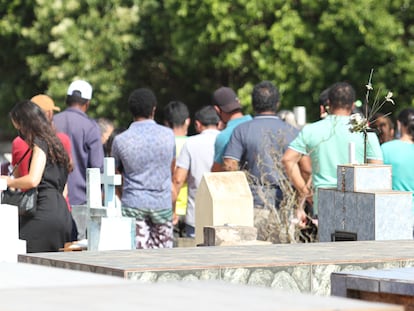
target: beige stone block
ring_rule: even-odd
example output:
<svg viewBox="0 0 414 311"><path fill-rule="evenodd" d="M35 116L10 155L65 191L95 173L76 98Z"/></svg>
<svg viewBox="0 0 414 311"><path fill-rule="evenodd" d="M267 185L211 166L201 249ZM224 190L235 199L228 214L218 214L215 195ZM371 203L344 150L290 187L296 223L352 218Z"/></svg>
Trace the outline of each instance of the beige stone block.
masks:
<svg viewBox="0 0 414 311"><path fill-rule="evenodd" d="M203 233L204 227L211 226L233 225L253 227L253 220L254 216L253 207L253 198L244 172L238 171L234 172L225 172L205 173L199 186L196 196L195 202L196 206L195 211L195 224L196 244L202 244L204 241Z"/></svg>

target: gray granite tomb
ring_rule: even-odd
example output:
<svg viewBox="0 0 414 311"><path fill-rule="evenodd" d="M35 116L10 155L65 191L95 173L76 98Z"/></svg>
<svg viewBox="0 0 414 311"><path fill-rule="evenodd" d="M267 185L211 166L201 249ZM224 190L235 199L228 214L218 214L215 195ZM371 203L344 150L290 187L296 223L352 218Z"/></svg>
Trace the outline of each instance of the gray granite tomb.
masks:
<svg viewBox="0 0 414 311"><path fill-rule="evenodd" d="M392 171L390 165L348 164L350 165L339 165L337 169L338 182L336 188L320 188L318 194L319 242L335 241L338 236L352 235L358 240L390 240L413 239L412 192L392 191Z"/></svg>

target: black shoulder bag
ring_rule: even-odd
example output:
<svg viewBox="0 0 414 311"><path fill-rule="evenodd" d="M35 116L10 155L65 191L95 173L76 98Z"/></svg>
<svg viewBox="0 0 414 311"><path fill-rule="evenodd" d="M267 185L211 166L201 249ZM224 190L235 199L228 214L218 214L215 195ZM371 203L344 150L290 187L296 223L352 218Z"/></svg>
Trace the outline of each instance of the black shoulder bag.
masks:
<svg viewBox="0 0 414 311"><path fill-rule="evenodd" d="M2 191L1 198L1 204L8 204L18 206L18 215L28 217L33 217L36 211L37 207L37 187L36 187L27 190L27 191L16 190L12 190L8 187L6 191ZM13 175L14 172L29 152L31 148L28 148L20 160L17 162L9 176Z"/></svg>

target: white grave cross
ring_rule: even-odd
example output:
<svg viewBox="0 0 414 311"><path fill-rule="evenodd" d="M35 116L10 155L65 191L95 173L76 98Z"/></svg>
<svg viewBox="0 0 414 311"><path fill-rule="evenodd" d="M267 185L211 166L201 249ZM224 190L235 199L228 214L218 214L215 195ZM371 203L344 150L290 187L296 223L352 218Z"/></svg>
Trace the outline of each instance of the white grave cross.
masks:
<svg viewBox="0 0 414 311"><path fill-rule="evenodd" d="M110 250L135 249L135 218L122 217L121 208L116 208L115 203L115 186L121 184L121 175L115 175L115 169L114 158L104 158L104 172L102 175L99 168L91 168L87 169L87 194L89 215L88 224L88 250ZM102 207L102 199L101 184L104 184L104 192L105 202Z"/></svg>
<svg viewBox="0 0 414 311"><path fill-rule="evenodd" d="M87 204L89 209L92 208L102 208L102 201L101 184L101 180L100 169L98 168L88 168L87 171Z"/></svg>
<svg viewBox="0 0 414 311"><path fill-rule="evenodd" d="M115 173L115 161L113 157L108 157L104 159L104 172L101 176L101 182L104 186L104 206L110 208L116 208L116 200L115 185L121 185L122 180L120 175Z"/></svg>

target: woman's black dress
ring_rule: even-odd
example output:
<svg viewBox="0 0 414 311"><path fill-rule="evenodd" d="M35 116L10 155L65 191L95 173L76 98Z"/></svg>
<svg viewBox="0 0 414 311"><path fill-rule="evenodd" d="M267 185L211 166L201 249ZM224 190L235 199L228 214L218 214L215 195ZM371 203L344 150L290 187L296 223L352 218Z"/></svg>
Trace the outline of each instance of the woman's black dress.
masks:
<svg viewBox="0 0 414 311"><path fill-rule="evenodd" d="M67 180L67 170L63 166L51 163L47 158L45 169L40 183L38 186L38 201L37 210L33 218L21 216L19 220L19 237L27 242L27 253L42 252L49 252L58 251L58 249L63 247L65 243L71 241L72 219L65 200L62 193ZM42 149L47 155L47 143L35 138L34 143Z"/></svg>

